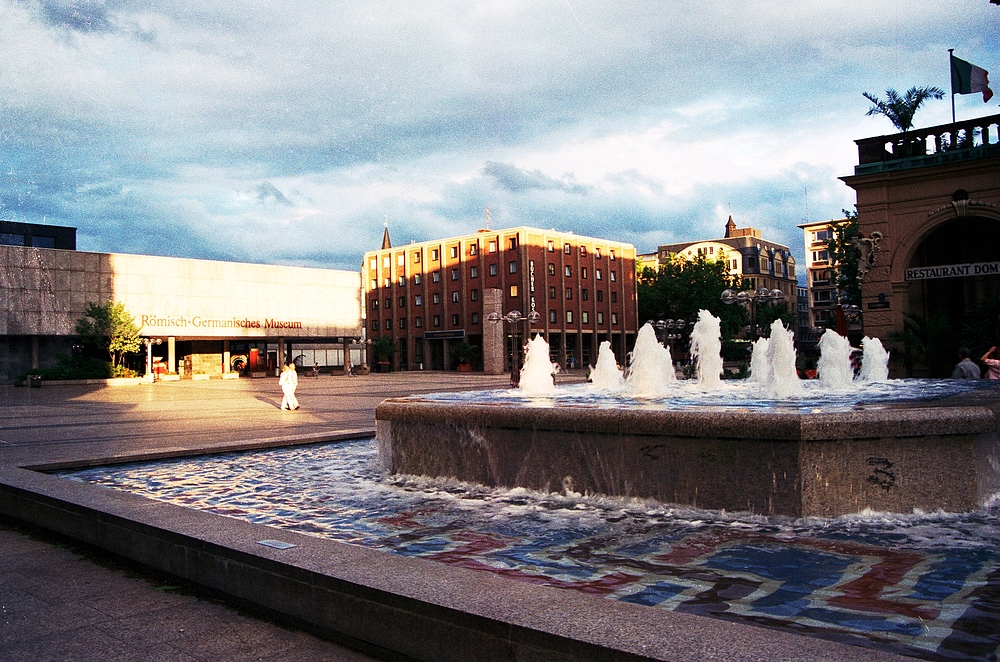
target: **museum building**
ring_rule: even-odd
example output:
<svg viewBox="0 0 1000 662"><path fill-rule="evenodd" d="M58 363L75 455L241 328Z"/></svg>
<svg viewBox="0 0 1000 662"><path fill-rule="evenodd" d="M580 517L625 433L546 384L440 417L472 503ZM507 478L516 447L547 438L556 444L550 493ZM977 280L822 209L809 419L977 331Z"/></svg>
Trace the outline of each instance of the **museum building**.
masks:
<svg viewBox="0 0 1000 662"><path fill-rule="evenodd" d="M9 239L0 245L0 303L4 311L0 319L0 383L10 383L32 369L53 367L73 350L75 326L90 303L121 302L133 317L142 337L153 341L152 354L163 362L165 372L183 377L200 376L209 377L273 374L284 359L330 371L344 369L345 357L357 365L363 362L360 280L358 272L126 254L82 252L70 249L42 248ZM46 236L54 226L37 225L30 236Z"/></svg>
<svg viewBox="0 0 1000 662"><path fill-rule="evenodd" d="M609 341L620 363L632 347L638 330L634 245L531 227L517 227L503 230L481 230L474 234L393 247L386 229L381 249L365 253L362 271L369 338L390 336L398 349L390 361L394 369L452 369L458 364L453 350L464 341L479 349L480 357L469 364L495 375L510 369L513 345L539 333L547 338L552 360L563 366L583 366L595 363L600 343ZM505 317L514 310L526 318L535 312L537 322L490 322L489 317Z"/></svg>

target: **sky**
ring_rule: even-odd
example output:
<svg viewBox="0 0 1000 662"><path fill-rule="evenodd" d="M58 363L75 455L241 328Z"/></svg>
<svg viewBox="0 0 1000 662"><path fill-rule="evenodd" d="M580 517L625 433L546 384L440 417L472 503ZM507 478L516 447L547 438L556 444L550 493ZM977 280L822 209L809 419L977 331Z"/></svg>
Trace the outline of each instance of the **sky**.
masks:
<svg viewBox="0 0 1000 662"><path fill-rule="evenodd" d="M897 132L885 117L865 115L871 104L861 95L932 84L949 91L948 51L992 72L997 96L987 105L978 94L955 97L958 120L1000 113L1000 7L985 0L801 0L793 2L514 0L397 2L158 0L0 0L0 220L75 226L79 249L358 270L365 251L379 248L386 222L395 245L470 233L484 227L484 209L490 208L492 229L527 225L628 242L649 253L660 244L721 237L728 216L803 255L803 222L838 218L855 204L854 192L840 180L858 163L855 139ZM916 128L951 122L948 95L917 112Z"/></svg>

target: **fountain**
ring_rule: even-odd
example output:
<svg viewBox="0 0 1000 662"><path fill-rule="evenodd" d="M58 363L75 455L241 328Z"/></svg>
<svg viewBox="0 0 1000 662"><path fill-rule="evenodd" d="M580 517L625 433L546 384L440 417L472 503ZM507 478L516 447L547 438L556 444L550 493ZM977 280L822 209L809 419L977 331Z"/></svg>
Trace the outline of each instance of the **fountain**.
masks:
<svg viewBox="0 0 1000 662"><path fill-rule="evenodd" d="M928 380L887 380L887 354L877 339L865 339L861 371L855 380L849 343L830 330L821 339L820 380L800 380L796 373L792 334L776 322L768 338L755 342L749 381L722 380L718 319L703 310L692 332L692 354L696 356L696 379L676 381L669 353L648 325L640 331L623 380L605 344L593 373L601 380L583 394L570 387L553 387L547 346L539 335L528 350L542 356L543 389L491 392L476 402L456 395L400 397L379 404L376 415L380 462L390 472L455 478L485 485L644 498L702 508L797 516L834 516L868 509L891 512L972 510L1000 490L1000 451L996 414L980 401L996 399L992 389L960 395Z"/></svg>

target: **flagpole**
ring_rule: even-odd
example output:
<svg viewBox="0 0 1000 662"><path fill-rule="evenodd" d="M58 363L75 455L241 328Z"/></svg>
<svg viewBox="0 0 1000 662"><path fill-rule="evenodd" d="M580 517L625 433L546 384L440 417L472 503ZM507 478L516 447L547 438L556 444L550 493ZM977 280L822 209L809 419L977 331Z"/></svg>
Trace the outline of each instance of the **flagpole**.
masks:
<svg viewBox="0 0 1000 662"><path fill-rule="evenodd" d="M954 49L948 49L949 55L949 76L951 83L951 94L952 118L952 124L956 123L955 102L954 95L955 97L954 84L954 72L953 53Z"/></svg>

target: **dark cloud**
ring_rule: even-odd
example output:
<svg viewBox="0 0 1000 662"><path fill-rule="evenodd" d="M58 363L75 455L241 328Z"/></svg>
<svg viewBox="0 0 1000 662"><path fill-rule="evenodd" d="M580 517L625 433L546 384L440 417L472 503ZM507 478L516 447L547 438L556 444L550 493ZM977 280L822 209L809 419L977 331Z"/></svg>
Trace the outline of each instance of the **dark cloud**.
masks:
<svg viewBox="0 0 1000 662"><path fill-rule="evenodd" d="M41 5L42 14L46 22L55 26L69 28L76 31L86 33L99 33L112 31L112 25L104 2L81 0L42 0Z"/></svg>
<svg viewBox="0 0 1000 662"><path fill-rule="evenodd" d="M538 170L528 171L518 168L514 165L488 161L480 173L495 180L498 185L512 193L520 193L531 190L558 190L577 195L584 195L588 193L589 187L574 183L569 177L559 180L549 177Z"/></svg>
<svg viewBox="0 0 1000 662"><path fill-rule="evenodd" d="M276 187L271 182L265 181L259 184L256 189L258 203L267 203L272 202L286 206L294 206L294 203L290 200Z"/></svg>

